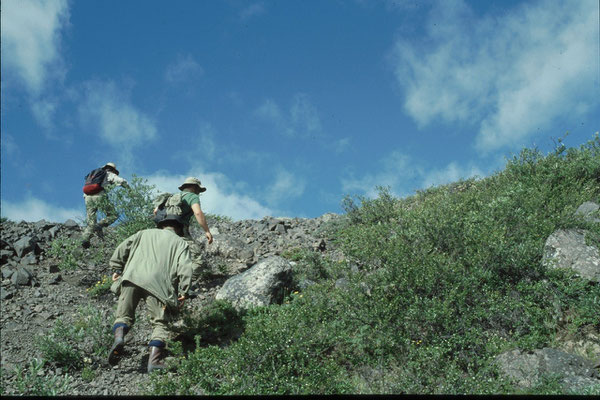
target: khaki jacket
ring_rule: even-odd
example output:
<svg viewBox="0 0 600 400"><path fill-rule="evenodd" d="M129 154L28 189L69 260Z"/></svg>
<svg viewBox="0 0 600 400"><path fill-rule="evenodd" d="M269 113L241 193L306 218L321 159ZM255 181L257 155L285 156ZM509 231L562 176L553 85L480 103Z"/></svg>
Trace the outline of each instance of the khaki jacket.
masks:
<svg viewBox="0 0 600 400"><path fill-rule="evenodd" d="M171 229L146 229L129 237L116 248L109 262L110 266L114 272L122 271L122 277L121 282L128 281L146 290L167 305L177 307L177 297L186 295L191 285L193 265L189 253L188 244Z"/></svg>

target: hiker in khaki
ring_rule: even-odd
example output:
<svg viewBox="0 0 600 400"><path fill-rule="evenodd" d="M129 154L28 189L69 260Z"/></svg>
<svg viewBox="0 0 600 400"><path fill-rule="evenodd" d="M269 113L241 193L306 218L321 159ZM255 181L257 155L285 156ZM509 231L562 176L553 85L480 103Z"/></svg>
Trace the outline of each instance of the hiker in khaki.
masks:
<svg viewBox="0 0 600 400"><path fill-rule="evenodd" d="M116 317L113 327L114 341L108 357L109 364L115 365L122 354L124 347L124 337L135 322L135 311L140 300L144 298L153 328L149 344L150 354L147 368L148 372L164 368L164 348L169 335L168 325L183 304L190 287L192 276L192 264L187 243L181 238L183 226L180 216L168 215L156 222L158 229L149 229L143 230L129 237L116 248L109 262L113 272L113 291L119 295Z"/></svg>
<svg viewBox="0 0 600 400"><path fill-rule="evenodd" d="M85 248L90 247L90 238L95 233L102 238L103 234L102 230L115 222L118 217L117 213L113 206L108 200L107 189L110 189L111 185L118 185L124 187L130 187L125 179L118 176L119 172L114 163L110 162L102 167L89 173L97 171L103 172L100 177L100 182L96 185L97 189L94 194L85 194L87 188L84 186L84 196L87 218L87 226L84 231L81 244ZM97 213L99 209L107 215L99 222L97 222Z"/></svg>
<svg viewBox="0 0 600 400"><path fill-rule="evenodd" d="M201 264L202 254L202 249L199 244L194 241L189 232L189 225L192 215L204 231L209 245L213 242L213 237L208 226L205 216L200 206L199 194L207 190L202 185L199 179L192 177L188 177L179 188L182 202L182 212L181 217L184 224L184 238L190 247L191 256L196 266L194 270L194 278L198 278L198 269ZM156 215L159 207L155 207L154 214Z"/></svg>

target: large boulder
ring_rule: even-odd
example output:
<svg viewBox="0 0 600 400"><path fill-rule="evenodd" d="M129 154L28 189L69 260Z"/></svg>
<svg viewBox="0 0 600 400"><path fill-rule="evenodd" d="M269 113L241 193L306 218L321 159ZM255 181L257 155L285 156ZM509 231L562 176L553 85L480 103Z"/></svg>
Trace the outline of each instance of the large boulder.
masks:
<svg viewBox="0 0 600 400"><path fill-rule="evenodd" d="M544 348L531 351L524 351L517 349L500 354L495 360L501 373L512 381L518 386L524 388L534 387L543 382L544 377L550 378L557 377L566 393L573 391L577 392L600 384L600 378L595 370L592 362L582 357L552 348Z"/></svg>
<svg viewBox="0 0 600 400"><path fill-rule="evenodd" d="M550 268L568 268L572 269L581 277L588 280L596 282L600 282L600 251L595 247L586 244L585 237L585 231L577 229L569 229L567 230L558 230L548 237L545 244L543 258L543 263Z"/></svg>
<svg viewBox="0 0 600 400"><path fill-rule="evenodd" d="M292 275L292 265L285 259L278 256L273 256L263 260L248 270L227 280L216 295L216 299L221 299L230 301L236 309L246 309L258 306L264 306L281 301L285 289L290 286Z"/></svg>
<svg viewBox="0 0 600 400"><path fill-rule="evenodd" d="M221 256L229 259L233 259L240 262L251 264L254 256L254 252L252 248L248 246L242 240L230 235L220 234L214 236L212 244L206 246L205 249L208 255L215 256Z"/></svg>
<svg viewBox="0 0 600 400"><path fill-rule="evenodd" d="M18 257L22 257L26 254L30 252L34 252L39 253L39 247L36 239L31 236L23 236L17 241L12 245Z"/></svg>
<svg viewBox="0 0 600 400"><path fill-rule="evenodd" d="M596 223L600 222L600 205L593 202L585 202L579 206L575 213L576 216L581 216L585 220L589 222L596 222Z"/></svg>

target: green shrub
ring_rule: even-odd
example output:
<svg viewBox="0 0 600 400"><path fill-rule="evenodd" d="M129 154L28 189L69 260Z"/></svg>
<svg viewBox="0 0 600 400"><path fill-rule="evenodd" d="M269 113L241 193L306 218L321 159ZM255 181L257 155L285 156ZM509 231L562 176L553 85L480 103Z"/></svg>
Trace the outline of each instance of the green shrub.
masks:
<svg viewBox="0 0 600 400"><path fill-rule="evenodd" d="M77 268L79 262L82 258L82 252L79 244L76 240L68 238L57 238L52 241L48 252L48 256L58 259L58 266L60 270L73 270Z"/></svg>
<svg viewBox="0 0 600 400"><path fill-rule="evenodd" d="M600 197L600 141L598 137L577 149L558 148L546 157L535 150L526 150L509 160L505 170L484 179L470 179L425 190L403 200L392 197L388 188L380 188L377 199L344 199L347 217L336 224L335 242L347 259L336 263L310 250L291 250L283 255L296 262L293 275L297 285L302 278L317 282L300 292L292 292L283 304L253 309L243 319L245 328L239 339L221 347L199 340L196 350L180 363L177 376L162 376L152 389L155 394L309 394L377 393L492 394L520 392L500 376L492 360L500 353L511 348L533 349L551 345L559 332L566 330L576 336L589 326L597 326L599 285L590 285L567 271L548 270L541 261L546 238L558 228L587 228L596 239L600 227L572 217L580 203ZM563 393L551 378L527 393Z"/></svg>
<svg viewBox="0 0 600 400"><path fill-rule="evenodd" d="M110 235L110 239L117 244L121 242L125 239L141 230L155 227L153 220L153 200L155 196L155 186L148 184L146 179L138 177L133 173L132 178L129 182L129 188L120 188L109 191L107 200L113 205L119 216Z"/></svg>
<svg viewBox="0 0 600 400"><path fill-rule="evenodd" d="M213 344L225 344L238 337L239 337L244 328L244 323L242 319L242 315L228 302L221 300L214 300L206 305L200 310L193 310L185 309L182 313L184 324L180 333L189 338L195 338L196 342L202 345Z"/></svg>
<svg viewBox="0 0 600 400"><path fill-rule="evenodd" d="M87 289L86 290L89 296L97 297L110 292L110 288L113 282L111 275L105 275L95 284Z"/></svg>
<svg viewBox="0 0 600 400"><path fill-rule="evenodd" d="M44 361L37 359L31 360L26 368L18 367L15 372L16 376L15 383L19 395L46 396L66 395L70 390L70 385L72 378L68 375L63 377L59 376L50 376L43 372Z"/></svg>
<svg viewBox="0 0 600 400"><path fill-rule="evenodd" d="M44 360L72 370L77 370L83 368L84 357L89 354L98 357L104 356L108 349L112 336L101 311L91 305L87 305L80 308L76 317L71 323L59 318L49 332L36 338L36 344L42 355Z"/></svg>

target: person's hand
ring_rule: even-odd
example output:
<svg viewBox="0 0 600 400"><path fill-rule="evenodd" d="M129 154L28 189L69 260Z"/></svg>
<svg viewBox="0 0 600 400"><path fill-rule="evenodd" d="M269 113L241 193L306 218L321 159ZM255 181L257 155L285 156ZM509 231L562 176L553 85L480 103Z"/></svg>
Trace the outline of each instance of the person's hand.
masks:
<svg viewBox="0 0 600 400"><path fill-rule="evenodd" d="M153 210L153 214L156 215L158 210L158 207L157 207Z"/></svg>
<svg viewBox="0 0 600 400"><path fill-rule="evenodd" d="M178 299L178 308L182 308L184 304L185 298L185 296L180 296Z"/></svg>
<svg viewBox="0 0 600 400"><path fill-rule="evenodd" d="M208 241L208 244L211 244L213 241L213 237L209 230L208 232L205 232L205 235Z"/></svg>
<svg viewBox="0 0 600 400"><path fill-rule="evenodd" d="M119 279L120 276L121 275L115 272L114 274L113 272L112 279L114 281L115 281Z"/></svg>

